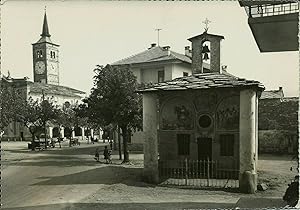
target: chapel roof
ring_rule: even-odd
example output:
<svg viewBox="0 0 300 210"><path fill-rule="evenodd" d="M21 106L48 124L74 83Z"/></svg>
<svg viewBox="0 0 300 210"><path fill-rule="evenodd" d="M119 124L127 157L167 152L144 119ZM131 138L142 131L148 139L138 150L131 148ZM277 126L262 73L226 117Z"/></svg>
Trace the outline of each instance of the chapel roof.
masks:
<svg viewBox="0 0 300 210"><path fill-rule="evenodd" d="M263 90L264 88L263 84L258 81L252 80L248 80L241 78L236 77L226 72L221 73L223 74L217 73L205 73L195 74L190 76L177 78L172 80L154 84L148 84L144 87L139 89L138 92L150 92L162 90L163 91L187 90L211 89L212 88L257 88Z"/></svg>

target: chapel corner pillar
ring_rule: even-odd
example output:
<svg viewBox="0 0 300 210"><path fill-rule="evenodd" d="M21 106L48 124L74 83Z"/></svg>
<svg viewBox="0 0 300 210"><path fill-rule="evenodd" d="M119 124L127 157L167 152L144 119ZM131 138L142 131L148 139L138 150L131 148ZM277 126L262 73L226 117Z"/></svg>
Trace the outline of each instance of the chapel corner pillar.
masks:
<svg viewBox="0 0 300 210"><path fill-rule="evenodd" d="M158 125L157 102L157 95L154 93L143 93L143 124L144 146L144 169L143 173L144 175L145 181L152 183L159 183L158 160L158 135L157 131Z"/></svg>
<svg viewBox="0 0 300 210"><path fill-rule="evenodd" d="M241 192L246 193L254 193L257 189L257 157L258 159L257 148L258 147L257 140L258 136L257 135L257 112L258 112L257 97L256 91L251 89L249 89L240 91L240 135L239 133L240 145L239 156L240 160L239 175L239 187Z"/></svg>

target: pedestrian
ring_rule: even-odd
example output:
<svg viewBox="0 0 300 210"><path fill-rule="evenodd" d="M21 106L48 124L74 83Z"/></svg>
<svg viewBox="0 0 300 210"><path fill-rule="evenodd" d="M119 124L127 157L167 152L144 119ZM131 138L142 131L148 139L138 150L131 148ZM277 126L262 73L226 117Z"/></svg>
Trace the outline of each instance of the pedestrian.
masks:
<svg viewBox="0 0 300 210"><path fill-rule="evenodd" d="M91 138L91 143L94 144L94 139L92 135Z"/></svg>
<svg viewBox="0 0 300 210"><path fill-rule="evenodd" d="M110 148L110 150L112 150L113 142L110 138L109 140Z"/></svg>
<svg viewBox="0 0 300 210"><path fill-rule="evenodd" d="M112 150L109 150L108 155L108 163L111 164L112 164L112 160L111 156L112 154Z"/></svg>
<svg viewBox="0 0 300 210"><path fill-rule="evenodd" d="M95 153L95 158L94 158L98 163L99 161L99 155L100 157L99 147L97 147Z"/></svg>
<svg viewBox="0 0 300 210"><path fill-rule="evenodd" d="M106 163L108 163L109 159L109 152L107 148L107 146L105 146L103 154L104 156L105 161L106 159Z"/></svg>

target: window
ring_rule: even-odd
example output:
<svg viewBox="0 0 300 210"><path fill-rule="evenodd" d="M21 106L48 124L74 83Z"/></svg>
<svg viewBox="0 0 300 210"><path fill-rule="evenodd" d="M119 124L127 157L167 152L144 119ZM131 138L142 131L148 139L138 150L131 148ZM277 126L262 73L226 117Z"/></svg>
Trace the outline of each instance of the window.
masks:
<svg viewBox="0 0 300 210"><path fill-rule="evenodd" d="M185 77L188 76L188 72L183 72L183 76Z"/></svg>
<svg viewBox="0 0 300 210"><path fill-rule="evenodd" d="M177 143L178 151L178 155L189 155L190 153L190 134L177 134Z"/></svg>
<svg viewBox="0 0 300 210"><path fill-rule="evenodd" d="M159 72L158 70L158 81L159 83L164 81L165 80L164 76L165 78L164 70L160 70Z"/></svg>
<svg viewBox="0 0 300 210"><path fill-rule="evenodd" d="M37 50L37 58L42 58L43 57L42 50Z"/></svg>
<svg viewBox="0 0 300 210"><path fill-rule="evenodd" d="M50 57L53 58L55 58L55 52L53 51L50 52Z"/></svg>
<svg viewBox="0 0 300 210"><path fill-rule="evenodd" d="M232 134L222 134L224 135L220 135L220 155L223 156L233 156L234 154L234 135Z"/></svg>
<svg viewBox="0 0 300 210"><path fill-rule="evenodd" d="M199 118L198 122L201 128L206 128L211 127L209 126L213 123L212 122L211 118L207 115L203 115Z"/></svg>

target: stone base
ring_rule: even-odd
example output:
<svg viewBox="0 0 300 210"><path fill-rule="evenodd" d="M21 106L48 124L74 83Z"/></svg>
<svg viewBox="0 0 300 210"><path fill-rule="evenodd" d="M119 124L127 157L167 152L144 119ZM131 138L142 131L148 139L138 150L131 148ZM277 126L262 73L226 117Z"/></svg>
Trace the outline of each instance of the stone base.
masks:
<svg viewBox="0 0 300 210"><path fill-rule="evenodd" d="M159 182L159 179L158 170L150 170L144 169L143 174L143 181L147 183L156 184L160 183Z"/></svg>
<svg viewBox="0 0 300 210"><path fill-rule="evenodd" d="M257 189L257 174L249 171L245 171L245 172L239 175L239 184L240 192L244 193L251 194L255 193Z"/></svg>

